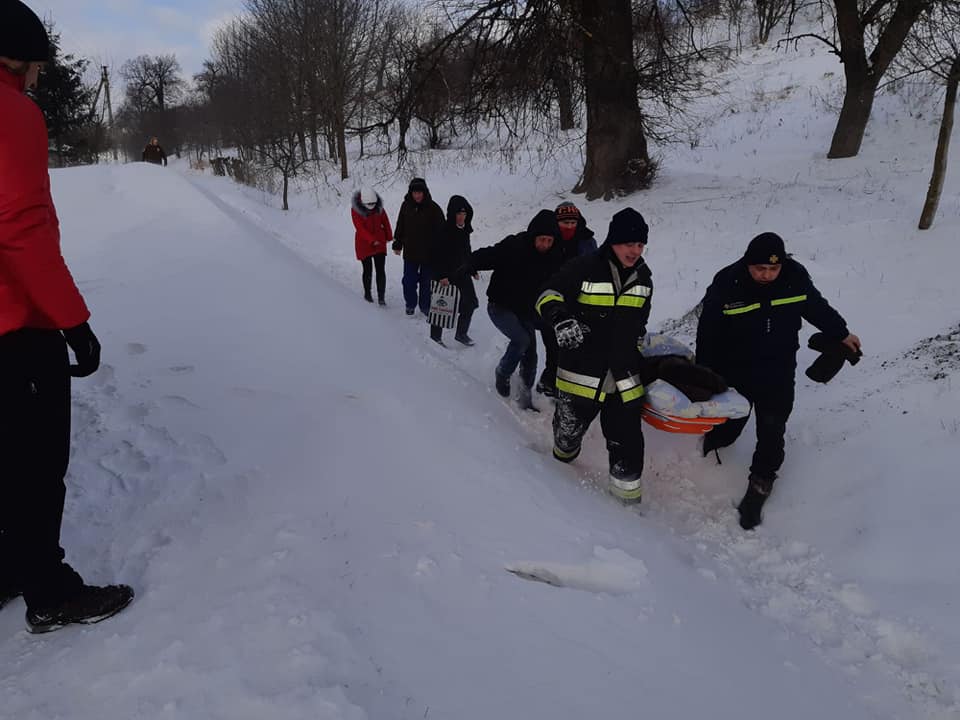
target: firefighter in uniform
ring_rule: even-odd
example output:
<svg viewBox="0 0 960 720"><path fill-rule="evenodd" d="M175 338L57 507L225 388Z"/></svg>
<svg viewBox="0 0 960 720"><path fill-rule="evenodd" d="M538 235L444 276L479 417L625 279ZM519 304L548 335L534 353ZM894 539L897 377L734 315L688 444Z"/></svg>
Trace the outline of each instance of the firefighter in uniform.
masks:
<svg viewBox="0 0 960 720"><path fill-rule="evenodd" d="M798 336L803 320L807 320L831 339L841 342L852 352L860 352L860 339L849 332L845 321L816 288L804 267L786 255L783 240L775 233L763 233L752 240L742 258L717 273L705 294L697 331L696 362L715 370L752 403L756 415L757 441L751 464L747 491L738 507L741 527L750 530L761 522L761 511L784 459L784 439L786 424L793 407ZM743 431L747 418L726 421L704 436L703 455L731 445Z"/></svg>
<svg viewBox="0 0 960 720"><path fill-rule="evenodd" d="M553 276L537 301L537 312L554 328L560 349L556 383L557 399L553 422L555 459L570 463L580 452L583 436L599 412L609 457L609 491L625 503L640 503L644 448L641 426L643 357L638 346L645 335L652 292L651 271L641 257L648 238L648 228L641 214L628 207L613 216L605 243L596 251L572 260Z"/></svg>

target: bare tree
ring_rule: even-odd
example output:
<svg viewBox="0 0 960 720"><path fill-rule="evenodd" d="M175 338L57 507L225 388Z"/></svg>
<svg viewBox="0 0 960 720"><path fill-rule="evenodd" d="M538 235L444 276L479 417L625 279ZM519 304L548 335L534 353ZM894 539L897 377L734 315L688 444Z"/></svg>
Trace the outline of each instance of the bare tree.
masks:
<svg viewBox="0 0 960 720"><path fill-rule="evenodd" d="M944 103L931 177L918 228L924 231L932 226L940 200L947 169L949 148L960 81L960 2L952 0L937 5L930 14L923 18L905 45L895 64L895 80L916 76L934 79L945 86Z"/></svg>
<svg viewBox="0 0 960 720"><path fill-rule="evenodd" d="M782 42L787 42L809 37L825 42L839 58L843 66L846 83L844 99L827 158L843 158L856 156L861 146L879 84L902 47L915 23L935 4L938 0L875 0L866 4L860 0L832 0L833 36L829 37L812 33L800 34Z"/></svg>
<svg viewBox="0 0 960 720"><path fill-rule="evenodd" d="M774 28L789 16L790 12L794 5L794 0L754 0L754 7L757 24L757 36L759 43L763 44L767 43Z"/></svg>
<svg viewBox="0 0 960 720"><path fill-rule="evenodd" d="M182 70L175 55L161 55L155 56L141 55L124 63L121 69L121 75L126 81L126 100L139 112L154 110L164 113L169 103L175 103L180 97L185 87L185 83L181 75Z"/></svg>

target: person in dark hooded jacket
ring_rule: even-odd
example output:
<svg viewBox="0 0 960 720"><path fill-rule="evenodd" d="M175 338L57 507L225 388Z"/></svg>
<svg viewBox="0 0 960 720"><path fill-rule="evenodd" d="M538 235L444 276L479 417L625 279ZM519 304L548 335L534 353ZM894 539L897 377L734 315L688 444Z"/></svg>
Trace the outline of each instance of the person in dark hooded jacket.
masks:
<svg viewBox="0 0 960 720"><path fill-rule="evenodd" d="M431 247L428 260L431 276L443 285L454 284L460 292L459 311L454 340L470 347L474 344L468 333L473 313L479 305L471 274L461 269L469 264L471 253L470 236L473 230L471 223L473 216L473 208L465 198L455 194L448 202L446 220ZM432 340L442 345L442 329L439 325L431 324L430 336Z"/></svg>
<svg viewBox="0 0 960 720"><path fill-rule="evenodd" d="M752 403L756 418L757 443L751 464L747 490L738 507L741 527L748 530L760 525L762 508L770 493L784 458L786 424L793 407L798 336L803 320L807 320L831 339L841 343L853 353L860 352L860 339L850 333L844 320L815 287L806 269L786 254L783 240L778 234L767 232L753 238L742 258L718 272L706 292L697 329L696 362L714 370ZM703 454L732 445L743 431L748 418L727 420L704 436Z"/></svg>
<svg viewBox="0 0 960 720"><path fill-rule="evenodd" d="M408 186L408 190L400 209L394 231L393 251L403 255L404 267L402 282L407 315L413 315L418 307L424 315L429 315L430 299L430 271L427 263L430 249L445 220L442 209L433 201L425 180L421 178L414 178Z"/></svg>
<svg viewBox="0 0 960 720"><path fill-rule="evenodd" d="M560 267L562 259L559 247L560 234L554 211L541 210L530 223L526 231L507 237L495 245L473 251L468 271L493 270L488 289L488 313L493 323L510 341L496 369L494 386L502 397L510 396L510 379L519 364L522 383L520 403L523 408L534 409L530 395L536 378L537 357L535 328L537 321L534 307L541 285Z"/></svg>
<svg viewBox="0 0 960 720"><path fill-rule="evenodd" d="M572 202L565 201L557 206L555 212L561 236L560 248L564 263L597 250L597 243L593 231L588 228L581 212ZM556 377L559 348L553 328L548 324L540 324L540 330L545 352L544 368L536 387L537 392L550 397L556 397Z"/></svg>

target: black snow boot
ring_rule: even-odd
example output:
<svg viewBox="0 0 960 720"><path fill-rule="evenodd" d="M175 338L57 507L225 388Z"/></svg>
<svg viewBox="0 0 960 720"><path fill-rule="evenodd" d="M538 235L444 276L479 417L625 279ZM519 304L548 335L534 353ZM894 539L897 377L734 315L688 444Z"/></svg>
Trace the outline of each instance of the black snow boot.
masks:
<svg viewBox="0 0 960 720"><path fill-rule="evenodd" d="M439 345L445 346L442 340L442 327L438 325L430 324L430 338Z"/></svg>
<svg viewBox="0 0 960 720"><path fill-rule="evenodd" d="M510 377L507 375L502 375L499 373L495 373L495 386L498 393L503 397L510 397Z"/></svg>
<svg viewBox="0 0 960 720"><path fill-rule="evenodd" d="M364 294L364 300L372 304L373 300L373 299L370 291L368 289Z"/></svg>
<svg viewBox="0 0 960 720"><path fill-rule="evenodd" d="M762 522L762 509L772 489L773 480L760 477L754 473L750 473L747 491L738 506L740 518L739 523L744 530L752 530Z"/></svg>
<svg viewBox="0 0 960 720"><path fill-rule="evenodd" d="M386 306L385 298L381 295L378 299L378 303L380 307Z"/></svg>
<svg viewBox="0 0 960 720"><path fill-rule="evenodd" d="M42 608L27 609L26 620L30 633L46 633L70 624L90 624L99 622L118 613L130 603L135 595L133 589L125 585L94 586L84 585L78 592L66 600L54 606Z"/></svg>

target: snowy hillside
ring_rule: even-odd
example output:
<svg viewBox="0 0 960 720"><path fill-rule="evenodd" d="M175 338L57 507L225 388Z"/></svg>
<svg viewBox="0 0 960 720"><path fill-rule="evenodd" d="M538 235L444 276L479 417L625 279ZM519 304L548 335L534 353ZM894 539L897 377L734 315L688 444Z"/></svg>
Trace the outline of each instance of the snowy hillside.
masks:
<svg viewBox="0 0 960 720"><path fill-rule="evenodd" d="M843 162L825 160L840 67L818 49L783 57L758 51L722 78L726 90L701 108L711 122L698 147L665 149L659 185L630 200L579 205L601 238L611 214L631 203L652 226L647 258L654 272L653 322L690 339L689 313L717 269L735 259L758 231L777 230L864 343L865 360L824 387L798 376L798 403L788 427L786 463L757 533L740 531L732 504L743 492L752 430L717 464L699 457L693 440L646 429L648 453L643 509L625 509L604 494L605 452L595 427L577 464L564 467L550 458L549 402L540 415L522 414L492 393L493 367L505 343L480 309L474 322L475 348L441 349L428 341L426 324L402 315L399 259L389 257L387 309L362 302L346 196L355 185L387 177L371 164L342 187L299 195L287 215L264 203L260 194L183 168L143 166L83 168L53 174L67 257L92 310L107 365L75 388L74 447L63 538L70 560L93 581L128 581L139 593L132 607L106 624L35 637L24 632L21 600L0 611L0 718L444 719L634 717L657 718L960 718L960 652L956 466L960 460L958 297L953 269L960 259L960 173L950 173L934 230L915 231L933 151L935 116L911 117L895 96L881 100L861 157ZM574 157L528 172L462 165L453 151L415 159L438 200L464 193L476 208L475 248L522 228L539 207L554 207L575 180ZM393 218L407 181L403 174L380 188Z"/></svg>

